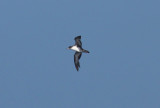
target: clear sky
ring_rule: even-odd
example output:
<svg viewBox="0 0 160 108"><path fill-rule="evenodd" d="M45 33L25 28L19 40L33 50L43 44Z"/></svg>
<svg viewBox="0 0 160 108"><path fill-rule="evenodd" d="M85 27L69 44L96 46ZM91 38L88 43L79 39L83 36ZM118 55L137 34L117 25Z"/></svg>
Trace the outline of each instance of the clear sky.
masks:
<svg viewBox="0 0 160 108"><path fill-rule="evenodd" d="M160 108L160 0L75 0L0 0L0 108ZM74 51L67 50L67 47L74 44L74 36L82 35L83 48L89 50L90 54L83 54L80 60L81 67L79 72L76 71L73 60Z"/></svg>

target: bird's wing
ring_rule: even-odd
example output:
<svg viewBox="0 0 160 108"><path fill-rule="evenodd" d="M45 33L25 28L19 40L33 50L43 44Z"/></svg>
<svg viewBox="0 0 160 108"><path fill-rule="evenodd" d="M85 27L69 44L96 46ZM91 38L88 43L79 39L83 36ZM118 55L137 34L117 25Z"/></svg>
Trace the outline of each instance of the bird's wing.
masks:
<svg viewBox="0 0 160 108"><path fill-rule="evenodd" d="M79 60L81 57L82 53L80 52L76 52L74 55L74 60L75 66L78 72L80 65Z"/></svg>
<svg viewBox="0 0 160 108"><path fill-rule="evenodd" d="M78 36L73 39L75 39L75 43L78 47L82 47L81 38L81 36Z"/></svg>

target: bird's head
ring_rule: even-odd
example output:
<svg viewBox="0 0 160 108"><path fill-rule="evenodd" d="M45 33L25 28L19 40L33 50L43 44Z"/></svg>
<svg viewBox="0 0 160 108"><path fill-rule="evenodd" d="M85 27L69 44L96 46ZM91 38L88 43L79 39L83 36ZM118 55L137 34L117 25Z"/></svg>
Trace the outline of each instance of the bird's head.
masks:
<svg viewBox="0 0 160 108"><path fill-rule="evenodd" d="M71 49L72 47L73 46L69 46L68 49Z"/></svg>

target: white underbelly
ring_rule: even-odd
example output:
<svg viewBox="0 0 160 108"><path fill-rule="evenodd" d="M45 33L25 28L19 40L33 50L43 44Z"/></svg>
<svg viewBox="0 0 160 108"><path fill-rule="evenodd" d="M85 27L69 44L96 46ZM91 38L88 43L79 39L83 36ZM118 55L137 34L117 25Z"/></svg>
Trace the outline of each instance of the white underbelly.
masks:
<svg viewBox="0 0 160 108"><path fill-rule="evenodd" d="M77 46L73 46L71 49L78 52L82 52L81 51Z"/></svg>

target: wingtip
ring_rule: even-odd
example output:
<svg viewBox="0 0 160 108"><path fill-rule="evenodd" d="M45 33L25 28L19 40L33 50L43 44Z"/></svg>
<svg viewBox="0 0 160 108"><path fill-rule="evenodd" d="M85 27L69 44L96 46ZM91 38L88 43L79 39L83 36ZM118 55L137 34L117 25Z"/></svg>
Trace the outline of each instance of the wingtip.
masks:
<svg viewBox="0 0 160 108"><path fill-rule="evenodd" d="M76 35L75 39L81 39L81 35L77 36Z"/></svg>
<svg viewBox="0 0 160 108"><path fill-rule="evenodd" d="M75 65L77 71L79 71L79 69L77 65Z"/></svg>
<svg viewBox="0 0 160 108"><path fill-rule="evenodd" d="M79 71L78 67L77 69L76 67L77 73Z"/></svg>

